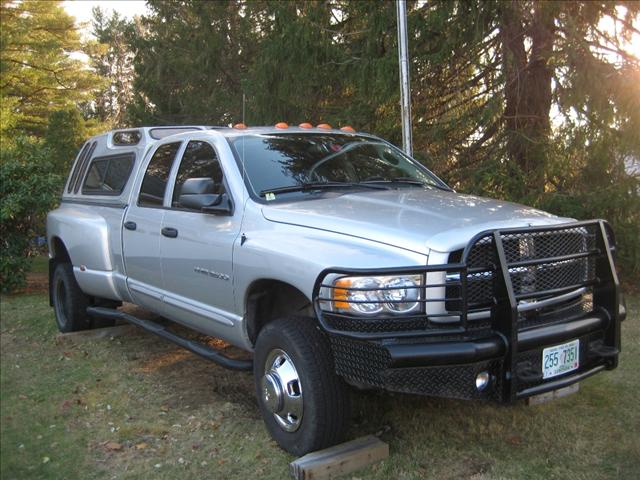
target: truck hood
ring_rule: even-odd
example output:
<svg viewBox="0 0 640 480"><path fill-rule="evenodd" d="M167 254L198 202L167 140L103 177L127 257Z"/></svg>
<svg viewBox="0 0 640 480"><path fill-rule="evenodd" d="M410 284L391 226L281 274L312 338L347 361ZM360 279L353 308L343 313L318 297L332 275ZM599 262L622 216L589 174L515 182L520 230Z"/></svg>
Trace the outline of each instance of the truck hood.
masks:
<svg viewBox="0 0 640 480"><path fill-rule="evenodd" d="M270 221L329 231L370 240L428 255L430 250L448 252L464 247L472 237L480 231L501 228L551 225L573 221L568 218L561 218L539 210L514 203L426 188L402 188L404 189L329 194L317 199L265 205L262 210L264 217Z"/></svg>

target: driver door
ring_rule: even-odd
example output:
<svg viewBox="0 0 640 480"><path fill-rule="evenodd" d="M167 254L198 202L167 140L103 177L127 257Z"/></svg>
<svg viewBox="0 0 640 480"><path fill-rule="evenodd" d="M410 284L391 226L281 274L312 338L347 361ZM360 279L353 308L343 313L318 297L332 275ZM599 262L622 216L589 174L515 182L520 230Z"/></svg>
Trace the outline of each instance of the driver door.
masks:
<svg viewBox="0 0 640 480"><path fill-rule="evenodd" d="M220 324L231 326L233 322L231 313L235 306L233 287L232 254L233 245L240 232L241 214L232 212L223 215L206 213L180 204L181 187L187 179L193 178L214 180L213 194L229 193L225 186L224 176L214 147L205 140L192 140L187 144L178 167L172 171L175 178L170 207L164 213L160 245L166 308L172 309L174 317L211 334L219 333Z"/></svg>

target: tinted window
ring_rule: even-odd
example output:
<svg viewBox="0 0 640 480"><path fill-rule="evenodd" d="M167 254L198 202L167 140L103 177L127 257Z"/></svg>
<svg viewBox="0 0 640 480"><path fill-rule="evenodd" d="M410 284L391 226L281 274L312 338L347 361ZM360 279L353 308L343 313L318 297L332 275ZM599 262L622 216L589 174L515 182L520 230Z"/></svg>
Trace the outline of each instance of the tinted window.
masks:
<svg viewBox="0 0 640 480"><path fill-rule="evenodd" d="M71 193L74 185L82 163L85 155L90 147L90 142L85 143L78 156L74 167L70 176L67 189L67 193Z"/></svg>
<svg viewBox="0 0 640 480"><path fill-rule="evenodd" d="M148 166L144 176L138 200L138 205L143 206L162 206L168 178L171 167L181 143L177 142L160 146L153 156Z"/></svg>
<svg viewBox="0 0 640 480"><path fill-rule="evenodd" d="M130 154L116 156L97 158L92 161L90 168L83 185L82 194L88 194L113 195L119 195L126 184L131 172L134 160L134 156Z"/></svg>
<svg viewBox="0 0 640 480"><path fill-rule="evenodd" d="M186 179L193 178L210 178L214 181L215 187L212 193L217 194L222 193L224 189L222 184L223 178L223 174L215 151L211 145L206 142L200 141L191 141L186 147L177 175L172 201L172 206L179 206L179 196L181 191L182 185Z"/></svg>
<svg viewBox="0 0 640 480"><path fill-rule="evenodd" d="M81 163L78 168L79 168L78 174L74 182L74 193L78 193L79 189L88 167L89 160L93 154L97 145L95 140L90 147L81 160Z"/></svg>
<svg viewBox="0 0 640 480"><path fill-rule="evenodd" d="M336 134L297 134L278 134L248 135L237 137L231 140L241 169L243 164L248 182L256 195L267 193L271 189L301 185L309 183L333 183L384 182L395 185L400 185L399 180L410 180L418 184L433 185L447 188L443 183L422 166L396 148L377 139L363 136ZM286 193L292 195L307 195L313 192L296 192Z"/></svg>
<svg viewBox="0 0 640 480"><path fill-rule="evenodd" d="M114 144L119 146L126 145L135 145L139 143L142 136L140 131L136 130L129 131L120 131L113 134L112 140Z"/></svg>

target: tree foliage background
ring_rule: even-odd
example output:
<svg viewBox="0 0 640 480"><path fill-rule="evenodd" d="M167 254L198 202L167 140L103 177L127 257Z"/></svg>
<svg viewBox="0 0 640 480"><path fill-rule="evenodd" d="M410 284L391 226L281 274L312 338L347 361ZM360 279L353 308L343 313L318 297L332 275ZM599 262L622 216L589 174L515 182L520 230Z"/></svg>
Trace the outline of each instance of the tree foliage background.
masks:
<svg viewBox="0 0 640 480"><path fill-rule="evenodd" d="M68 165L70 152L53 141L71 106L83 114L77 131L118 126L191 123L225 125L243 120L249 124L272 124L277 121L349 124L399 143L401 136L395 3L339 0L297 1L234 0L214 2L148 0L149 14L131 21L96 9L91 27L94 42L81 42L77 29L56 2L2 1L2 146L17 134L36 136L60 158L54 165ZM640 276L640 188L637 177L626 174L624 164L640 160L640 60L628 47L633 35L640 35L640 1L538 1L430 0L408 2L414 148L415 156L459 190L522 202L575 218L604 217L612 222L618 237L620 262L628 279ZM89 66L71 59L68 53L79 49L89 55ZM67 130L62 137L71 145L82 137Z"/></svg>

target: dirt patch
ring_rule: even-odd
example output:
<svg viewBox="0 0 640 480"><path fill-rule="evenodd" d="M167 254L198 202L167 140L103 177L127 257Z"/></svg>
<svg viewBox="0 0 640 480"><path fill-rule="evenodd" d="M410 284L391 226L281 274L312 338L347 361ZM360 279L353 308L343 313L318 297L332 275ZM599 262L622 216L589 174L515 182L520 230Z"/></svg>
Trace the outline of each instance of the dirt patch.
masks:
<svg viewBox="0 0 640 480"><path fill-rule="evenodd" d="M48 291L48 283L49 281L47 273L37 272L30 272L26 274L26 286L22 289L20 289L14 293L26 294L43 293Z"/></svg>

